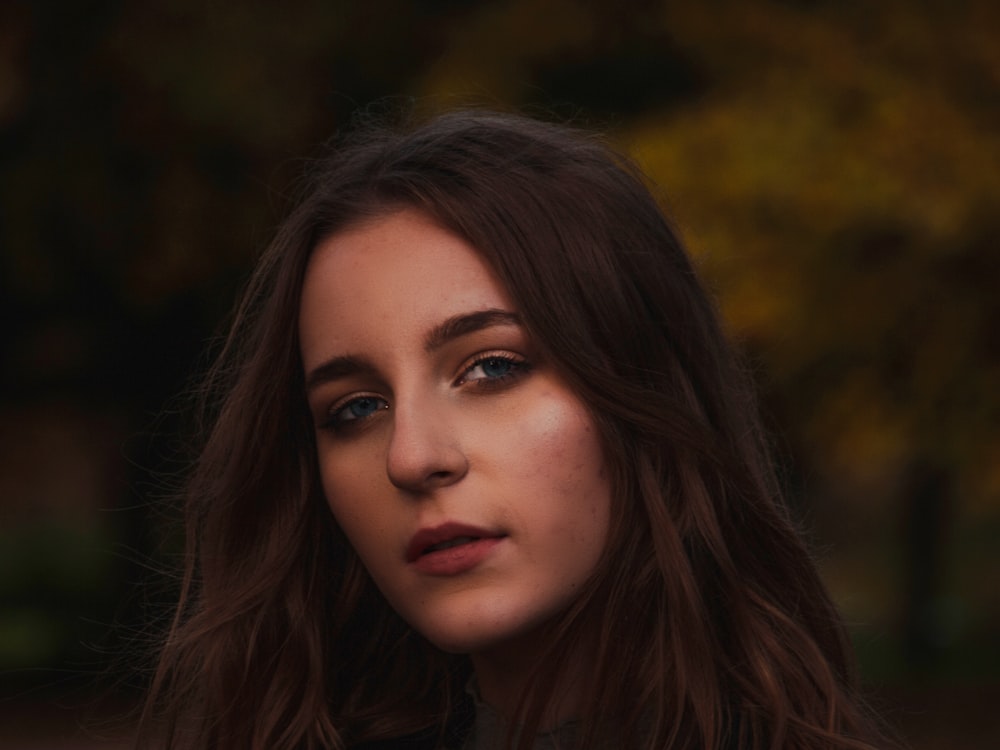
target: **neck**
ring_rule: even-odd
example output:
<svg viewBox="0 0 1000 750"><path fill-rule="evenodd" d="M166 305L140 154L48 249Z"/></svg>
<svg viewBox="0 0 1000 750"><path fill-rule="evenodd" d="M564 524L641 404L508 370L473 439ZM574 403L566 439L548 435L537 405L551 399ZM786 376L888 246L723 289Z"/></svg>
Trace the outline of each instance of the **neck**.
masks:
<svg viewBox="0 0 1000 750"><path fill-rule="evenodd" d="M471 656L480 695L498 714L508 721L512 720L519 702L536 668L547 650L535 633L506 643L501 646ZM550 729L565 721L579 716L581 693L581 681L584 671L581 666L582 660L571 655L568 666L560 675L548 699L539 729ZM576 648L575 654L583 653L584 649Z"/></svg>

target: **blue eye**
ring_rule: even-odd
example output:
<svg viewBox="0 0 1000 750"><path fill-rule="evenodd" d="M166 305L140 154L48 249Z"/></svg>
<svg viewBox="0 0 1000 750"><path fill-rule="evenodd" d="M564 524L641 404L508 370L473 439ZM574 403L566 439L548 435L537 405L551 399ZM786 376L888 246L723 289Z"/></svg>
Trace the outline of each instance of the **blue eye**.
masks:
<svg viewBox="0 0 1000 750"><path fill-rule="evenodd" d="M383 399L372 396L364 396L354 399L345 404L332 414L330 421L331 425L336 425L368 418L380 410L388 408L388 404Z"/></svg>
<svg viewBox="0 0 1000 750"><path fill-rule="evenodd" d="M466 370L462 378L462 382L478 381L484 385L490 384L497 381L504 381L519 374L519 371L526 369L527 363L509 356L489 355L477 360Z"/></svg>
<svg viewBox="0 0 1000 750"><path fill-rule="evenodd" d="M489 378L494 378L501 377L509 373L512 368L513 364L510 360L504 359L497 357L492 357L481 362L480 365L485 376Z"/></svg>

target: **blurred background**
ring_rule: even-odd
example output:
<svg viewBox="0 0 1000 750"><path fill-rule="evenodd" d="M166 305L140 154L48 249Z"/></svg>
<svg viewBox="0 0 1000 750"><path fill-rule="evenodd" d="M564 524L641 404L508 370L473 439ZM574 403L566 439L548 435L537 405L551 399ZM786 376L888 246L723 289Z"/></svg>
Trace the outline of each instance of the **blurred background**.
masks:
<svg viewBox="0 0 1000 750"><path fill-rule="evenodd" d="M115 747L128 726L118 719L141 691L149 641L169 606L173 583L156 571L174 565L179 548L166 495L178 479L184 447L184 389L201 367L242 282L285 211L303 160L365 105L387 98L433 110L468 104L521 109L603 130L652 176L757 375L794 504L852 633L871 698L916 749L997 747L1000 689L1000 5L990 0L780 0L677 2L662 0L365 0L208 3L192 0L7 0L0 13L0 746L19 748Z"/></svg>

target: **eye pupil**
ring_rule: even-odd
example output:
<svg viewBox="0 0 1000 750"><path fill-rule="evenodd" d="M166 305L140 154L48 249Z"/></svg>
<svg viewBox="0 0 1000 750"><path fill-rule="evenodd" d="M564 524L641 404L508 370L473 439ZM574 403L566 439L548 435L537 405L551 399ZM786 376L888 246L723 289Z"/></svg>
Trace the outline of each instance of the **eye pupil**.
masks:
<svg viewBox="0 0 1000 750"><path fill-rule="evenodd" d="M370 397L364 397L355 400L349 404L348 408L351 415L356 418L361 418L369 416L378 410L378 400Z"/></svg>
<svg viewBox="0 0 1000 750"><path fill-rule="evenodd" d="M493 357L487 359L482 362L482 369L484 374L488 377L492 378L501 377L509 372L511 368L511 361L497 357Z"/></svg>

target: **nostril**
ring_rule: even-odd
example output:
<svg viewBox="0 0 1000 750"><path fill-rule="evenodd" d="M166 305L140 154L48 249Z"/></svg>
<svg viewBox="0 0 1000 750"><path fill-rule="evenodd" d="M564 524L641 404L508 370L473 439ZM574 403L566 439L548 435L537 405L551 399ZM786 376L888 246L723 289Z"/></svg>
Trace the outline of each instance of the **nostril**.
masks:
<svg viewBox="0 0 1000 750"><path fill-rule="evenodd" d="M456 472L448 470L439 470L430 473L427 478L427 484L434 485L440 485L449 483L457 478Z"/></svg>

